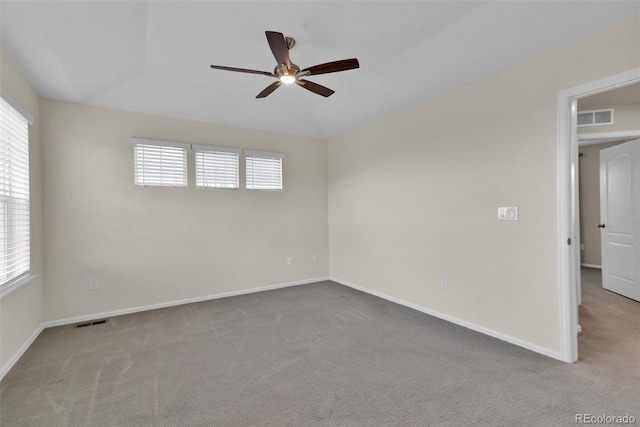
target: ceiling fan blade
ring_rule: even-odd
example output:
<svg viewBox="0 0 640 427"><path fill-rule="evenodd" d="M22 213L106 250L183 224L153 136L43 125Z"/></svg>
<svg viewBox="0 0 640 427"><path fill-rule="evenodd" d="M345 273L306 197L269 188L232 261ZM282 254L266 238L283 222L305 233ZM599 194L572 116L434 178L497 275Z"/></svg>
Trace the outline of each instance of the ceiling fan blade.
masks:
<svg viewBox="0 0 640 427"><path fill-rule="evenodd" d="M258 74L274 77L276 77L273 73L262 71L247 69L231 67L213 65L209 66L214 69L226 70L227 71L241 72L245 73Z"/></svg>
<svg viewBox="0 0 640 427"><path fill-rule="evenodd" d="M355 58L351 58L353 59L348 59L331 62L317 65L301 70L300 74L310 75L314 75L331 73L355 69L359 68L359 61Z"/></svg>
<svg viewBox="0 0 640 427"><path fill-rule="evenodd" d="M327 97L331 96L335 91L323 86L307 80L299 79L296 83L300 86L310 91L322 96Z"/></svg>
<svg viewBox="0 0 640 427"><path fill-rule="evenodd" d="M263 98L267 96L273 92L279 87L283 84L281 83L283 82L277 81L267 87L255 97L258 98Z"/></svg>
<svg viewBox="0 0 640 427"><path fill-rule="evenodd" d="M290 68L291 64L289 56L289 50L283 34L278 32L266 31L265 33L270 47L273 54L278 64L286 64L288 70Z"/></svg>

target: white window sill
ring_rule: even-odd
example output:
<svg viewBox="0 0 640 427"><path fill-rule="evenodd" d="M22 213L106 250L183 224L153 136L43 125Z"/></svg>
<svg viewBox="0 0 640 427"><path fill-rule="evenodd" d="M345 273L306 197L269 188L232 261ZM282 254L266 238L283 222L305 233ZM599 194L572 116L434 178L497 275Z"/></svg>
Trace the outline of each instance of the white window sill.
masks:
<svg viewBox="0 0 640 427"><path fill-rule="evenodd" d="M19 289L33 281L37 277L33 274L29 273L5 284L0 287L0 301Z"/></svg>

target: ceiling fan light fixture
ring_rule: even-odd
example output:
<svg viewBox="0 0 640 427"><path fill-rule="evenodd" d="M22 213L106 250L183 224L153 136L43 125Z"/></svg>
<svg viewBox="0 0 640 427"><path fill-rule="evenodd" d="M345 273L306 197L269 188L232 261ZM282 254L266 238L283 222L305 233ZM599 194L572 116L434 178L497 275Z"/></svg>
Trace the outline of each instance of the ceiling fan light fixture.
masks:
<svg viewBox="0 0 640 427"><path fill-rule="evenodd" d="M280 64L275 68L274 73L283 84L289 84L293 83L297 81L296 75L300 70L298 66L294 64L290 64L290 68L285 64Z"/></svg>
<svg viewBox="0 0 640 427"><path fill-rule="evenodd" d="M292 75L286 74L288 75L283 75L279 77L280 81L285 84L290 84L295 82L296 81L296 77Z"/></svg>

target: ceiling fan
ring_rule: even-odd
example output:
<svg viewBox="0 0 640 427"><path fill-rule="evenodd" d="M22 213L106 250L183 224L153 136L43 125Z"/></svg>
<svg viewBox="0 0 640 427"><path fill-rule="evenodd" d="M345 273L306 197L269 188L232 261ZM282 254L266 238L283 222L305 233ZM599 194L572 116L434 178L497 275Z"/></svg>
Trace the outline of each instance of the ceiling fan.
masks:
<svg viewBox="0 0 640 427"><path fill-rule="evenodd" d="M270 72L223 66L211 65L211 68L216 69L239 72L264 75L276 78L277 81L268 86L255 97L258 98L264 98L273 92L283 84L290 84L294 83L310 91L322 96L327 97L332 95L334 91L328 88L302 78L313 75L332 73L359 68L359 61L355 58L342 60L325 63L302 69L291 61L289 55L289 51L295 44L295 40L290 37L284 37L282 33L267 31L265 33L272 52L277 62L274 72Z"/></svg>

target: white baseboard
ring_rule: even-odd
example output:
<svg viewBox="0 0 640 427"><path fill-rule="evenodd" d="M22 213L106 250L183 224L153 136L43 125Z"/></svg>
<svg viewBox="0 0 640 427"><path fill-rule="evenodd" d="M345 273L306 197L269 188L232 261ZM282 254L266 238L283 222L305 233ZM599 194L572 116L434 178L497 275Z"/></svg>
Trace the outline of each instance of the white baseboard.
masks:
<svg viewBox="0 0 640 427"><path fill-rule="evenodd" d="M0 370L0 380L4 377L29 347L37 337L45 328L70 324L99 318L110 317L163 308L204 301L228 297L259 292L283 288L301 285L329 280L329 277L314 278L291 282L247 289L203 296L172 301L161 303L122 309L79 316L43 322L23 344L18 350Z"/></svg>
<svg viewBox="0 0 640 427"><path fill-rule="evenodd" d="M602 269L602 266L600 265L590 264L584 263L579 264L584 267L590 268L601 269Z"/></svg>
<svg viewBox="0 0 640 427"><path fill-rule="evenodd" d="M0 372L0 379L1 381L4 377L10 370L30 346L44 329L44 324L40 324L22 345L6 363L1 367Z"/></svg>
<svg viewBox="0 0 640 427"><path fill-rule="evenodd" d="M49 321L43 323L44 328L64 325L96 319L117 316L134 313L169 307L210 300L272 290L329 280L328 276L297 281L247 289L184 299L148 305L134 307L73 317Z"/></svg>
<svg viewBox="0 0 640 427"><path fill-rule="evenodd" d="M381 298L413 309L475 331L507 342L544 355L562 361L560 352L554 351L505 334L483 327L473 323L456 318L452 316L429 309L403 300L354 284L335 277L330 277L330 280L352 288Z"/></svg>
<svg viewBox="0 0 640 427"><path fill-rule="evenodd" d="M4 377L44 329L50 327L70 324L99 318L116 316L192 303L265 291L329 280L410 308L424 313L519 346L555 359L562 360L559 353L472 323L381 293L334 277L320 277L286 283L210 295L172 301L161 303L122 309L79 316L49 321L42 323L38 327L9 360L0 370L0 380Z"/></svg>

